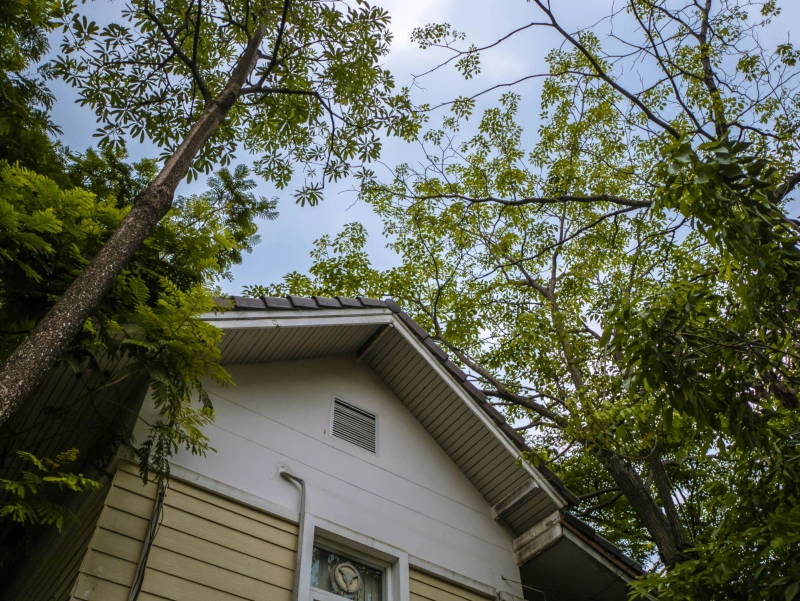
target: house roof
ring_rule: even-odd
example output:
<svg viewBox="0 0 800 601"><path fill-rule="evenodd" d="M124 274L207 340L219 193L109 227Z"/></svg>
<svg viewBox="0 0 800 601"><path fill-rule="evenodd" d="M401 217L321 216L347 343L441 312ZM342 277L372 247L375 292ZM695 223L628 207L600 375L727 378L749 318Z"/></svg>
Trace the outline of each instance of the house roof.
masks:
<svg viewBox="0 0 800 601"><path fill-rule="evenodd" d="M351 298L344 297L328 298L319 296L301 297L289 295L285 297L262 297L258 298L235 296L228 299L220 299L220 304L233 311L245 313L253 318L261 312L272 317L281 313L295 311L299 315L309 315L308 311L333 312L341 316L359 310L363 313L391 312L451 376L453 381L474 400L476 405L498 426L497 430L521 452L535 455L522 436L508 423L503 415L488 402L486 394L474 385L462 370L450 360L448 353L437 344L427 331L402 310L401 306L392 299L381 300L363 297ZM620 549L602 537L592 528L578 518L562 509L556 512L564 529L593 547L611 563L601 568L607 577L616 578L623 572L626 581L643 573L641 566L630 558ZM540 463L535 468L547 482L564 500L568 506L576 506L580 501L551 470ZM548 561L570 546L565 541L566 533L553 548L553 552L544 553L527 562L527 569L545 569ZM357 353L366 355L385 332L384 328L377 328L361 343L361 350ZM624 584L618 592L616 584L609 588L603 599L623 599L626 595ZM570 561L577 561L582 570L596 560L582 554L578 557L571 555ZM515 490L505 497L518 507L521 502L514 502L514 498L525 498L525 492ZM504 508L509 512L515 511L514 506ZM502 505L502 500L495 509Z"/></svg>
<svg viewBox="0 0 800 601"><path fill-rule="evenodd" d="M523 471L511 451L531 452L524 439L488 401L486 395L467 379L467 375L452 362L446 352L395 301L364 298L284 297L236 298L218 300L231 312L221 318L206 317L228 331L221 346L230 363L276 361L354 352L392 386L410 388L409 380L420 380L419 387L430 389L425 394L440 406L436 409L419 409L426 401L415 401L415 415L424 415L427 428L436 429L440 441L447 427L459 432L447 441L450 446L471 447L471 457L482 455L487 440L507 449L502 463L459 456L458 463L480 490L493 492L491 503L509 527L518 535L555 508L546 494L523 481L535 476L568 505L577 505L578 499L545 465L526 466L526 475L512 474ZM3 433L15 431L26 433L18 442L38 456L49 456L52 448L80 448L84 458L102 434L87 426L93 417L108 430L110 424L128 432L127 419L136 414L147 386L146 374L139 374L120 385L101 389L97 396L86 393L90 387L72 371L64 367L53 370L29 403L4 426ZM638 572L638 567L622 551L596 534L591 528L573 516L561 511L564 530L569 530L626 568L627 577ZM455 396L471 409L461 411L473 421L485 422L486 436L479 441L476 429L460 418L442 418L456 403ZM550 570L546 562L567 546L555 546L526 563L530 569ZM393 367L405 353L419 355L412 367ZM69 423L55 418L68 408L78 412L79 419L70 418ZM434 365L442 384L437 387L430 384L435 376L423 376L423 362L428 374ZM19 462L4 465L6 477L12 477ZM290 336L296 343L293 349L283 351ZM10 458L17 447L2 449ZM100 410L114 410L114 415L99 414ZM445 380L453 392L445 392ZM40 440L38 447L28 444ZM492 477L480 476L488 471Z"/></svg>
<svg viewBox="0 0 800 601"><path fill-rule="evenodd" d="M257 298L237 296L231 297L233 310L264 311L271 311L351 309L367 309L386 308L396 315L439 361L442 365L459 383L462 388L476 401L478 405L500 428L503 433L520 452L535 456L534 452L527 444L525 440L507 421L503 415L488 402L486 394L474 385L460 368L450 360L448 353L439 346L425 329L414 320L392 299L381 300L364 297L351 298L343 297L328 298L319 296L303 297L289 295L285 297L263 297ZM552 487L572 506L577 505L580 501L551 470L539 462L536 468Z"/></svg>

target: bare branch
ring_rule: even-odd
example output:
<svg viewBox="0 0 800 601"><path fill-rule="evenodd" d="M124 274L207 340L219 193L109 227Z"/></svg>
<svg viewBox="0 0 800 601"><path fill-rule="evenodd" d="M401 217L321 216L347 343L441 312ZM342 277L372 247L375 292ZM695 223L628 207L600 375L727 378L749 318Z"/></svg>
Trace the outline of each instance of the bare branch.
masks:
<svg viewBox="0 0 800 601"><path fill-rule="evenodd" d="M588 499L603 495L612 492L619 492L619 487L608 487L606 488L597 490L593 492L578 496L578 499L582 501Z"/></svg>
<svg viewBox="0 0 800 601"><path fill-rule="evenodd" d="M543 205L562 204L573 202L580 203L607 202L618 205L633 208L648 208L652 206L652 201L640 201L623 198L607 194L583 196L573 195L563 195L555 197L534 197L510 200L489 196L481 198L475 198L459 194L432 194L421 196L404 196L410 200L434 200L438 199L447 200L461 200L473 204L481 204L492 203L507 206Z"/></svg>
<svg viewBox="0 0 800 601"><path fill-rule="evenodd" d="M588 516L592 513L599 510L614 504L623 496L623 492L619 492L609 499L592 506L579 513L584 517Z"/></svg>
<svg viewBox="0 0 800 601"><path fill-rule="evenodd" d="M586 47L561 27L549 7L544 4L541 0L532 0L550 19L553 27L571 44L582 54L584 55L593 67L598 77L600 78L638 107L647 117L652 122L660 127L670 134L673 138L677 139L681 136L678 131L654 114L640 99L609 76L601 66L598 61Z"/></svg>

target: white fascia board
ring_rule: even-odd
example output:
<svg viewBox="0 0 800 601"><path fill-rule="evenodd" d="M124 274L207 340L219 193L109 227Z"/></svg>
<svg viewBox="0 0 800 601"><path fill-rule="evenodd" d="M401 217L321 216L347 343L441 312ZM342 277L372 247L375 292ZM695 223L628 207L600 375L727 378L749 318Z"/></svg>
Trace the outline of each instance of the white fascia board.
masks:
<svg viewBox="0 0 800 601"><path fill-rule="evenodd" d="M245 328L262 328L266 329L282 327L311 327L353 325L378 325L390 323L394 317L390 310L380 309L373 309L316 310L308 311L297 310L273 311L238 311L225 314L203 314L201 319L223 330Z"/></svg>
<svg viewBox="0 0 800 601"><path fill-rule="evenodd" d="M477 403L477 402L443 366L434 356L432 352L420 342L416 335L407 328L401 320L394 318L395 326L398 330L417 352L421 354L438 375L442 378L467 406L484 424L507 450L515 460L519 459L520 453L498 426ZM524 460L519 462L521 466L548 495L560 510L568 504L551 486L544 477Z"/></svg>

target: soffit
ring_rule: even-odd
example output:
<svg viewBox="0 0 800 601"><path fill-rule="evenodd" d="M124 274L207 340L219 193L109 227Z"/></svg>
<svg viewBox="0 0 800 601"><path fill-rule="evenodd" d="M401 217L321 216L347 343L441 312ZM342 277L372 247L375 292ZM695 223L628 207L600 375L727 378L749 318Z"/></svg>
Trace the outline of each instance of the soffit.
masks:
<svg viewBox="0 0 800 601"><path fill-rule="evenodd" d="M599 601L627 601L630 590L627 583L645 573L640 565L626 556L621 550L600 536L590 527L577 518L566 512L559 512L545 519L540 526L515 540L515 551L526 556L519 568L525 597L528 601L545 601L552 598L562 601L582 601L588 599Z"/></svg>
<svg viewBox="0 0 800 601"><path fill-rule="evenodd" d="M226 332L222 345L223 364L268 362L353 354L376 372L395 395L415 416L489 502L494 506L523 484L533 479L538 486L511 510L502 515L502 520L516 533L523 532L560 507L574 501L574 497L553 474L544 468L537 470L519 461L520 452L528 450L524 440L487 401L483 393L469 383L465 375L432 340L425 331L393 303L369 299L275 298L255 299L234 297L230 312L205 317Z"/></svg>

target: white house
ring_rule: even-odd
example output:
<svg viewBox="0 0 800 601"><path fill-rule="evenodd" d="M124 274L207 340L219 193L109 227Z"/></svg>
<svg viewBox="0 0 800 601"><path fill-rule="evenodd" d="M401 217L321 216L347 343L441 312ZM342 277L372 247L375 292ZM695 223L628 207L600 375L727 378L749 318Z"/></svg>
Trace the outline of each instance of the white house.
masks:
<svg viewBox="0 0 800 601"><path fill-rule="evenodd" d="M554 601L625 601L627 581L641 574L641 568L568 512L577 499L552 472L520 459L526 443L423 330L391 300L295 297L254 299L236 297L233 310L204 317L225 331L222 360L237 386L209 387L217 418L207 432L216 451L203 458L179 451L172 463L172 477L166 490L142 485L128 453L120 450L110 465L112 482L77 508L82 524L44 542L38 554L0 594L3 600L237 601L242 599L288 601L478 601L488 599ZM117 422L140 439L144 422L154 415L145 379L137 379L114 391ZM40 391L41 401L15 420L31 420L44 404L77 403L73 375L59 370ZM83 432L74 440L57 440L52 444L88 446L92 434Z"/></svg>

